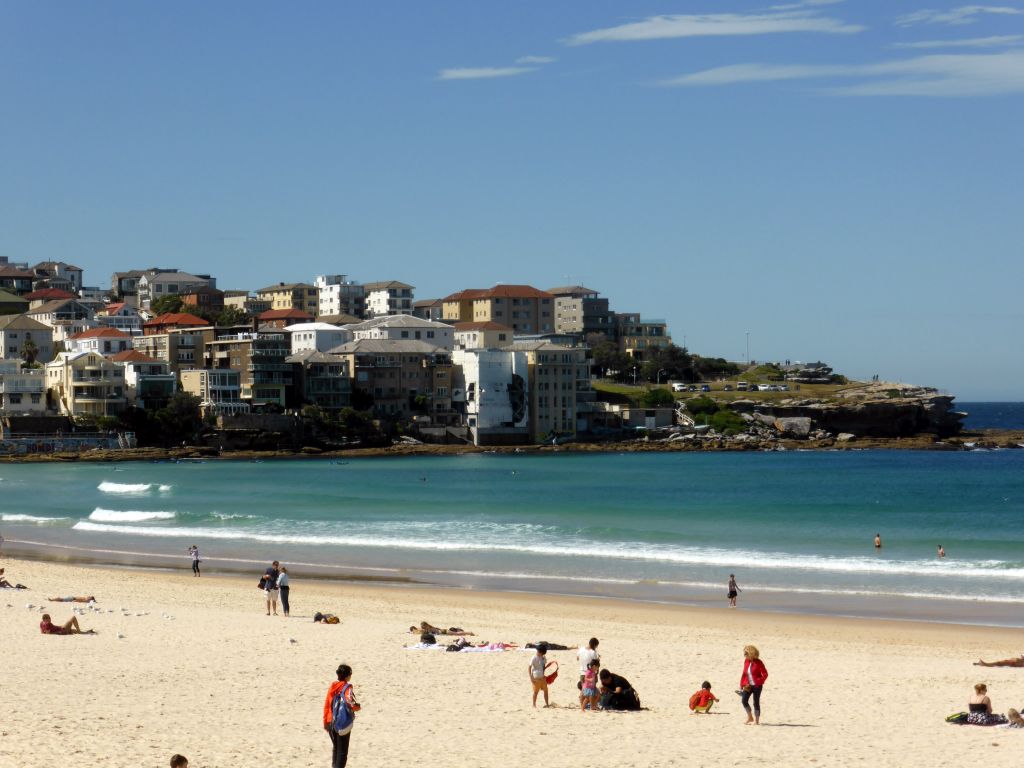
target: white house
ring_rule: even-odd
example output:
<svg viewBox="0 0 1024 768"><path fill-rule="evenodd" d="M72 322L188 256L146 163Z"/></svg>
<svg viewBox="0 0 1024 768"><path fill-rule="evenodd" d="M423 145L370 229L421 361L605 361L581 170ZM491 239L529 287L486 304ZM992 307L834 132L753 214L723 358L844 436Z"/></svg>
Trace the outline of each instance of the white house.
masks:
<svg viewBox="0 0 1024 768"><path fill-rule="evenodd" d="M50 327L23 314L0 316L0 358L16 359L21 358L26 342L31 341L36 350L35 360L40 363L46 363L53 359L54 354L53 337L53 332Z"/></svg>
<svg viewBox="0 0 1024 768"><path fill-rule="evenodd" d="M360 283L347 280L347 275L318 275L313 283L318 290L318 311L317 316L331 316L345 314L363 318L365 310L365 287Z"/></svg>
<svg viewBox="0 0 1024 768"><path fill-rule="evenodd" d="M106 356L112 355L132 349L132 335L114 328L100 326L83 331L73 335L65 341L65 351L72 352L94 352Z"/></svg>
<svg viewBox="0 0 1024 768"><path fill-rule="evenodd" d="M96 322L101 325L114 328L134 336L142 334L143 319L139 311L136 307L124 302L109 304L95 316Z"/></svg>
<svg viewBox="0 0 1024 768"><path fill-rule="evenodd" d="M31 318L42 323L52 329L52 340L54 344L62 343L75 334L97 326L93 310L73 299L51 301L30 310L25 314Z"/></svg>
<svg viewBox="0 0 1024 768"><path fill-rule="evenodd" d="M447 324L415 317L411 315L389 315L374 318L361 323L345 326L353 335L354 339L420 340L451 350L454 345L454 331L452 326Z"/></svg>
<svg viewBox="0 0 1024 768"><path fill-rule="evenodd" d="M0 411L5 415L40 415L46 411L46 385L43 369L21 369L20 360L0 360Z"/></svg>
<svg viewBox="0 0 1024 768"><path fill-rule="evenodd" d="M351 340L354 336L350 330L326 323L315 322L311 323L298 323L287 327L291 334L291 354L307 351L313 351L326 352Z"/></svg>

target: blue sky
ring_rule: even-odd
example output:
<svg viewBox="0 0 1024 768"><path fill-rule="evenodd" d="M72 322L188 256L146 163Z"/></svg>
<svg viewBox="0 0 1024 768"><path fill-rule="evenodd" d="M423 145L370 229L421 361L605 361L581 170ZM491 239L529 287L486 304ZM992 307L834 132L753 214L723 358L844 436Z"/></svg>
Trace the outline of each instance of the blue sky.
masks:
<svg viewBox="0 0 1024 768"><path fill-rule="evenodd" d="M1024 3L876 2L673 0L490 3L22 2L0 1L0 253L20 261L63 259L85 267L87 283L106 285L113 270L159 265L215 273L223 288L248 288L338 271L359 280L401 279L416 285L419 299L507 281L542 287L580 281L610 297L613 309L668 319L675 340L702 354L742 359L748 330L754 359L826 359L842 372L934 385L966 399L1024 399L1022 280L1024 73Z"/></svg>

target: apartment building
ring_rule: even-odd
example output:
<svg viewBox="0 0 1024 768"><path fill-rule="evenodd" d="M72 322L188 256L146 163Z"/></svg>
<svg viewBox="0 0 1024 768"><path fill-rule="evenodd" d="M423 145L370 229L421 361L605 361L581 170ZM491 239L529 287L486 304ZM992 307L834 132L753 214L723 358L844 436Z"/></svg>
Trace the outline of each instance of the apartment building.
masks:
<svg viewBox="0 0 1024 768"><path fill-rule="evenodd" d="M95 315L96 322L102 326L114 328L134 336L142 334L143 319L136 307L124 302L115 302L107 305Z"/></svg>
<svg viewBox="0 0 1024 768"><path fill-rule="evenodd" d="M47 287L63 288L78 296L83 287L83 269L74 265L59 261L46 261L33 265L32 270L36 276L37 283Z"/></svg>
<svg viewBox="0 0 1024 768"><path fill-rule="evenodd" d="M509 349L456 349L452 354L453 409L461 415L475 445L523 444L529 441L530 413L528 385L529 372L526 353Z"/></svg>
<svg viewBox="0 0 1024 768"><path fill-rule="evenodd" d="M486 322L476 322L458 323L453 326L456 348L468 349L493 348L501 348L508 347L513 341L513 330L508 326L498 323L488 321Z"/></svg>
<svg viewBox="0 0 1024 768"><path fill-rule="evenodd" d="M614 334L613 314L609 308L609 299L600 297L598 291L582 286L577 285L552 288L547 291L555 297L555 315L554 330L559 333L572 334L583 338L592 333L601 333L611 338Z"/></svg>
<svg viewBox="0 0 1024 768"><path fill-rule="evenodd" d="M301 404L312 404L326 410L338 410L348 407L351 403L351 382L347 360L341 356L327 353L314 349L306 349L288 356L287 362L293 365L296 378L296 387Z"/></svg>
<svg viewBox="0 0 1024 768"><path fill-rule="evenodd" d="M124 365L126 391L130 402L137 407L153 410L157 410L166 406L177 390L177 377L170 372L168 363L147 356L133 349L129 349L110 356L109 360Z"/></svg>
<svg viewBox="0 0 1024 768"><path fill-rule="evenodd" d="M133 348L144 355L167 363L171 373L177 374L182 371L204 366L205 344L214 338L215 330L210 326L189 328L189 327L175 329L165 333L149 334L133 338Z"/></svg>
<svg viewBox="0 0 1024 768"><path fill-rule="evenodd" d="M412 314L416 317L439 322L443 320L443 299L427 299L414 301Z"/></svg>
<svg viewBox="0 0 1024 768"><path fill-rule="evenodd" d="M180 372L181 390L199 398L201 411L204 416L230 415L250 412L251 404L241 400L241 371L227 368L211 369L202 368Z"/></svg>
<svg viewBox="0 0 1024 768"><path fill-rule="evenodd" d="M615 337L618 341L620 350L638 361L644 361L652 350L668 348L672 343L668 330L667 324L664 320L642 319L639 313L613 313L613 320L615 328Z"/></svg>
<svg viewBox="0 0 1024 768"><path fill-rule="evenodd" d="M70 336L65 343L65 351L72 352L93 352L106 356L112 355L132 349L132 335L112 327L98 326Z"/></svg>
<svg viewBox="0 0 1024 768"><path fill-rule="evenodd" d="M286 334L274 331L261 331L254 333L241 333L217 338L206 342L203 368L215 370L231 369L240 372L240 399L247 402L254 408L270 405L285 407L288 403L293 385L293 366L285 360L290 353Z"/></svg>
<svg viewBox="0 0 1024 768"><path fill-rule="evenodd" d="M143 324L143 336L164 334L179 330L189 330L204 327L210 327L210 323L202 318L191 314L182 312L183 313L165 313L152 318Z"/></svg>
<svg viewBox="0 0 1024 768"><path fill-rule="evenodd" d="M444 323L421 319L410 315L386 315L373 318L361 323L347 326L354 339L420 340L436 346L440 346L450 350L454 345L454 334L452 326Z"/></svg>
<svg viewBox="0 0 1024 768"><path fill-rule="evenodd" d="M366 294L365 286L357 282L348 280L346 275L320 275L315 278L314 285L318 291L318 306L317 317L340 315L349 315L359 318L363 318L365 314L365 306Z"/></svg>
<svg viewBox="0 0 1024 768"><path fill-rule="evenodd" d="M332 353L346 360L353 382L353 390L359 389L373 397L376 415L408 418L418 413L428 414L436 421L446 424L451 415L451 391L445 384L436 384L450 376L451 361L448 349L425 341L378 339L358 339L335 348Z"/></svg>
<svg viewBox="0 0 1024 768"><path fill-rule="evenodd" d="M183 310L187 312L198 312L211 317L220 313L224 308L224 292L214 287L204 284L186 286L180 293L183 303Z"/></svg>
<svg viewBox="0 0 1024 768"><path fill-rule="evenodd" d="M216 288L216 279L208 275L195 275L174 269L162 269L156 268L144 271L137 281L137 289L138 305L148 310L153 300L167 296L179 296L188 290L203 286Z"/></svg>
<svg viewBox="0 0 1024 768"><path fill-rule="evenodd" d="M225 291L224 298L224 304L225 308L231 307L246 313L251 317L255 317L262 313L271 309L272 301L265 299L261 299L251 295L246 291Z"/></svg>
<svg viewBox="0 0 1024 768"><path fill-rule="evenodd" d="M70 337L96 326L95 317L92 310L74 299L65 299L48 302L26 312L27 316L50 327L53 334L52 338L54 345L62 344Z"/></svg>
<svg viewBox="0 0 1024 768"><path fill-rule="evenodd" d="M46 409L46 386L44 369L21 369L21 360L7 359L0 359L0 411L4 416L43 415Z"/></svg>
<svg viewBox="0 0 1024 768"><path fill-rule="evenodd" d="M25 315L0 316L0 357L11 359L21 359L26 351L26 342L32 342L27 349L35 348L34 361L45 364L54 358L53 332L50 327Z"/></svg>
<svg viewBox="0 0 1024 768"><path fill-rule="evenodd" d="M111 280L111 295L114 300L138 307L138 282L144 273L144 270L131 270L122 272L113 272Z"/></svg>
<svg viewBox="0 0 1024 768"><path fill-rule="evenodd" d="M365 284L365 317L370 318L386 315L412 314L415 287L401 282L393 281L370 282Z"/></svg>
<svg viewBox="0 0 1024 768"><path fill-rule="evenodd" d="M17 266L9 264L0 264L0 288L16 295L22 295L30 293L34 290L34 281L36 277L35 273L31 270L21 268Z"/></svg>
<svg viewBox="0 0 1024 768"><path fill-rule="evenodd" d="M512 344L512 350L526 354L528 369L528 387L530 408L529 429L532 442L542 442L559 437L574 437L578 430L586 429L586 418L581 414L588 410L595 397L593 391L585 348L553 344L546 341L518 341Z"/></svg>
<svg viewBox="0 0 1024 768"><path fill-rule="evenodd" d="M516 334L548 333L554 331L554 297L548 293L527 285L499 285L489 289L467 289L443 298L443 321L452 323L473 322L494 322L511 327Z"/></svg>
<svg viewBox="0 0 1024 768"><path fill-rule="evenodd" d="M307 314L310 320L317 316L318 310L318 287L304 283L277 283L279 284L259 289L256 293L258 298L270 302L269 310L298 310Z"/></svg>
<svg viewBox="0 0 1024 768"><path fill-rule="evenodd" d="M312 351L326 352L349 341L353 338L350 330L326 323L315 322L313 323L299 323L288 327L291 334L291 351L293 355L303 352Z"/></svg>
<svg viewBox="0 0 1024 768"><path fill-rule="evenodd" d="M95 416L112 416L121 413L128 404L123 365L109 360L94 352L63 352L45 366L46 383L50 400L61 415L74 416L90 415Z"/></svg>

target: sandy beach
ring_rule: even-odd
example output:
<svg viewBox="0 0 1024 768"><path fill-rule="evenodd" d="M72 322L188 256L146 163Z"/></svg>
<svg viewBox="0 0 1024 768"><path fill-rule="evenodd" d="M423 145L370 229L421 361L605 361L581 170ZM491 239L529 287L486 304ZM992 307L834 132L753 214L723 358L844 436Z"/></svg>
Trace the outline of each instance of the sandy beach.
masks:
<svg viewBox="0 0 1024 768"><path fill-rule="evenodd" d="M983 761L988 766L1017 765L1024 746L1024 731L946 725L944 716L964 709L973 684L986 681L996 711L1024 707L1024 669L973 667L971 661L1017 655L1024 645L1021 630L774 614L664 606L595 599L303 581L300 570L292 571L292 618L266 616L254 576L193 578L183 557L180 571L130 570L4 559L8 577L32 589L0 592L0 632L6 651L0 767L45 765L164 766L175 751L189 756L192 766L328 766L331 746L319 723L326 690L342 661L354 667L353 685L363 706L352 737L350 766L580 766L764 765L936 765ZM575 651L551 651L563 671L552 687L552 708L531 709L527 652L468 654L402 650L416 639L405 630L421 620L475 630L481 639L522 643L542 639L573 646L596 634L605 667L633 682L648 712L582 714L577 706ZM745 644L758 645L769 671L761 727L748 727L736 694ZM47 603L47 595L95 594L101 613L86 609L80 623L98 636L44 637L38 630L40 613L25 604L44 605L58 623L71 617L72 604ZM706 678L721 699L712 716L690 715L686 701ZM343 620L336 626L315 625L310 618L317 610L335 612Z"/></svg>

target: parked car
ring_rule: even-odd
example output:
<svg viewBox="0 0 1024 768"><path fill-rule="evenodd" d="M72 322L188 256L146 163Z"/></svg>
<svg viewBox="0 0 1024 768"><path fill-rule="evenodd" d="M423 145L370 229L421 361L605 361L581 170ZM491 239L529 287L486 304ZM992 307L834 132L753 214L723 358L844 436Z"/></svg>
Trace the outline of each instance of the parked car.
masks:
<svg viewBox="0 0 1024 768"><path fill-rule="evenodd" d="M671 388L673 392L683 392L687 391L687 385L683 383L675 382L677 383L672 383Z"/></svg>
<svg viewBox="0 0 1024 768"><path fill-rule="evenodd" d="M728 384L727 384L723 386L723 391L732 391L733 389L732 385Z"/></svg>
<svg viewBox="0 0 1024 768"><path fill-rule="evenodd" d="M703 392L710 392L711 390L710 386L707 384L701 384L700 387L700 391Z"/></svg>
<svg viewBox="0 0 1024 768"><path fill-rule="evenodd" d="M738 381L736 387L736 391L748 391L748 383L744 381Z"/></svg>

